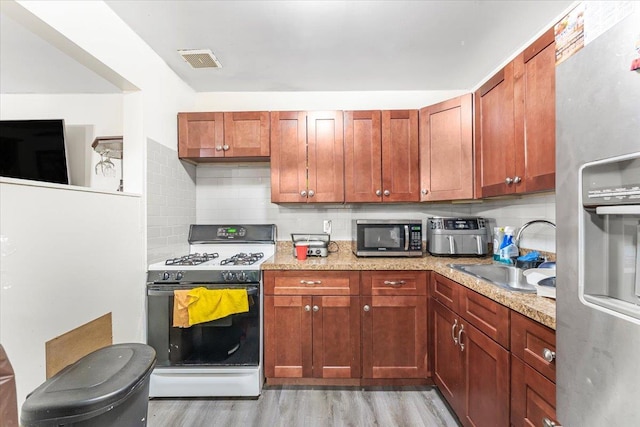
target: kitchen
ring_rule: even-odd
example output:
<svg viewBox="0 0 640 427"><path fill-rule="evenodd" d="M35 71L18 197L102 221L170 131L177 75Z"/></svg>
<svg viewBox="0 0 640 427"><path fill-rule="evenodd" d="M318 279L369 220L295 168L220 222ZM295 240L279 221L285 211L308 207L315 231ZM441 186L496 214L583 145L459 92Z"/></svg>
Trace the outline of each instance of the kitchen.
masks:
<svg viewBox="0 0 640 427"><path fill-rule="evenodd" d="M152 89L167 82L162 79L155 80L149 76L161 74L154 68L145 72L127 64L112 64L144 93L127 93L122 106L116 107L125 118L124 129L131 138L125 148L125 157L133 161L124 164L125 192L144 194L143 198L110 196L103 209L114 214L98 217L99 227L88 229L107 241L96 256L86 256L87 271L102 271L114 261L124 261L126 266L119 268L120 279L128 284L128 288L106 275L91 274L92 290L114 301L109 289L116 293L140 285L146 265L187 250L187 225L196 221L207 223L230 222L242 218L243 222L277 222L279 240L286 240L291 232L321 232L323 220L332 219L334 240L350 239L348 228L351 219L365 216L386 218L440 215L477 215L494 218L500 224L520 225L530 219L543 218L555 221L555 199L553 195L535 196L505 201L463 204L437 204L426 209L423 205L295 207L269 204L269 167L263 164L234 166L226 164L197 168L178 162L175 156L175 120L176 111L208 111L266 109L302 109L315 110L339 107L346 109L393 108L419 108L459 94L416 93L366 94L330 93L308 94L291 92L279 94L277 101L268 93L251 95L249 100L231 96L195 96L195 103L180 82L161 91ZM79 319L63 317L60 325L52 325L37 334L38 344L29 345L27 352L34 366L42 366L41 343L106 311L114 311L114 341L141 341L144 328L143 315L132 316L128 311L145 310L142 295L136 295L118 312L107 301L103 306L89 307L95 303L89 298L77 308ZM111 56L112 45L102 45L41 5L29 5L31 12L58 28L60 32L100 57ZM106 31L127 30L99 3L73 5L89 21ZM88 204L95 203L93 198L86 201L70 200L71 206L82 207L50 217L70 226L87 221L81 214ZM81 275L78 271L46 264L47 271L60 272L53 277L37 277L34 283L55 283L55 292L69 287L63 282L69 273ZM9 317L11 301L3 294L2 306L3 328L8 328L14 318ZM88 251L90 245L74 233L59 234L58 239L72 239ZM42 306L42 313L61 313L74 307L63 301L57 310ZM34 205L34 212L48 211L59 202L54 199L50 203ZM98 96L108 114L112 114L110 95ZM115 254L107 248L130 247L135 255ZM147 149L146 177L136 161ZM175 100L169 107L164 100L168 91L175 91ZM46 108L45 102L33 102L25 109ZM41 382L42 377L34 374L29 389ZM55 241L46 246L53 254L59 249ZM140 239L117 237L125 234L129 236L146 236L146 244ZM165 200L180 201L178 206L167 208ZM32 321L19 314L21 324L32 325ZM48 287L41 290L54 299L56 294ZM172 222L168 224L166 209L172 209ZM3 96L3 115L7 108L8 99ZM78 254L68 251L71 258L77 260ZM174 187L167 176L175 176ZM113 17L108 26L104 16ZM10 333L3 329L2 340ZM86 197L76 194L63 197ZM540 248L554 250L552 245ZM81 36L90 39L82 43ZM22 249L13 242L14 249ZM114 37L111 43L121 40ZM225 203L219 203L221 195ZM116 217L120 228L115 226Z"/></svg>

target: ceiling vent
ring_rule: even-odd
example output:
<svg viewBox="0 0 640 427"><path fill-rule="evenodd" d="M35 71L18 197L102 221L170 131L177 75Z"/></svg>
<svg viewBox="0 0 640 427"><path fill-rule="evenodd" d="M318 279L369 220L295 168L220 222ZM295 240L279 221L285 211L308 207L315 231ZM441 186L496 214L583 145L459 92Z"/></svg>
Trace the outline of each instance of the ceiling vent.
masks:
<svg viewBox="0 0 640 427"><path fill-rule="evenodd" d="M214 55L211 50L207 49L200 49L198 50L178 50L178 52L183 58L186 62L190 64L192 68L221 68L222 66L218 59Z"/></svg>

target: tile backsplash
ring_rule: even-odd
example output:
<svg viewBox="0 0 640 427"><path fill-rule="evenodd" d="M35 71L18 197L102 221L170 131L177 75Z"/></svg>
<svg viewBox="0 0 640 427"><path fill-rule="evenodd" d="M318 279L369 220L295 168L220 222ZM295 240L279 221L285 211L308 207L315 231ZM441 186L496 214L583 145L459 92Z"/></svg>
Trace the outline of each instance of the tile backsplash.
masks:
<svg viewBox="0 0 640 427"><path fill-rule="evenodd" d="M390 219L405 219L409 218L424 219L433 216L482 216L490 219L491 225L519 227L526 222L535 219L544 219L555 222L555 194L531 195L518 198L464 203L360 204L340 204L330 205L300 204L278 205L270 202L270 168L268 163L200 164L196 169L196 223L273 223L277 225L279 241L290 240L290 233L322 233L324 220L332 220L331 240L351 240L351 219L369 218ZM533 225L524 233L520 246L555 253L555 230L545 225Z"/></svg>
<svg viewBox="0 0 640 427"><path fill-rule="evenodd" d="M175 151L153 140L148 140L147 145L147 259L149 264L189 253L188 237L189 225L196 222L196 166L179 160Z"/></svg>

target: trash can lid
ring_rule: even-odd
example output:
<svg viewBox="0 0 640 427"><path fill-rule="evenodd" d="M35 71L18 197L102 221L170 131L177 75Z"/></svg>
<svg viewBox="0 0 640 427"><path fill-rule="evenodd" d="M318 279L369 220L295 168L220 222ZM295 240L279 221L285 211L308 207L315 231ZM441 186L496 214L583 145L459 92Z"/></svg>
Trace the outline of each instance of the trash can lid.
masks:
<svg viewBox="0 0 640 427"><path fill-rule="evenodd" d="M90 353L73 364L68 366L34 390L26 399L22 407L21 422L25 424L64 420L68 422L75 419L75 422L101 414L120 404L131 394L144 384L155 364L156 358L155 350L148 345L136 343L128 343L108 346Z"/></svg>

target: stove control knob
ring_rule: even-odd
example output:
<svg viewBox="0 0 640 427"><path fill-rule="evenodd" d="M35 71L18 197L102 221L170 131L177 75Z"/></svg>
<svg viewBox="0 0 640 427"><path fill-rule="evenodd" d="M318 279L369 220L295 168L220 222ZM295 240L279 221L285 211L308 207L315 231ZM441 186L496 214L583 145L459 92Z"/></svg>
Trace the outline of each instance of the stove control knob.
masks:
<svg viewBox="0 0 640 427"><path fill-rule="evenodd" d="M176 280L182 280L184 276L184 272L180 271L179 270L176 274Z"/></svg>
<svg viewBox="0 0 640 427"><path fill-rule="evenodd" d="M168 271L164 271L166 272L163 272L162 276L162 280L169 280L170 278L170 273Z"/></svg>
<svg viewBox="0 0 640 427"><path fill-rule="evenodd" d="M233 281L235 277L235 274L231 271L224 271L222 274L224 280L228 282Z"/></svg>
<svg viewBox="0 0 640 427"><path fill-rule="evenodd" d="M247 275L246 272L242 271L241 271L237 273L237 280L241 282L245 282L248 281Z"/></svg>

